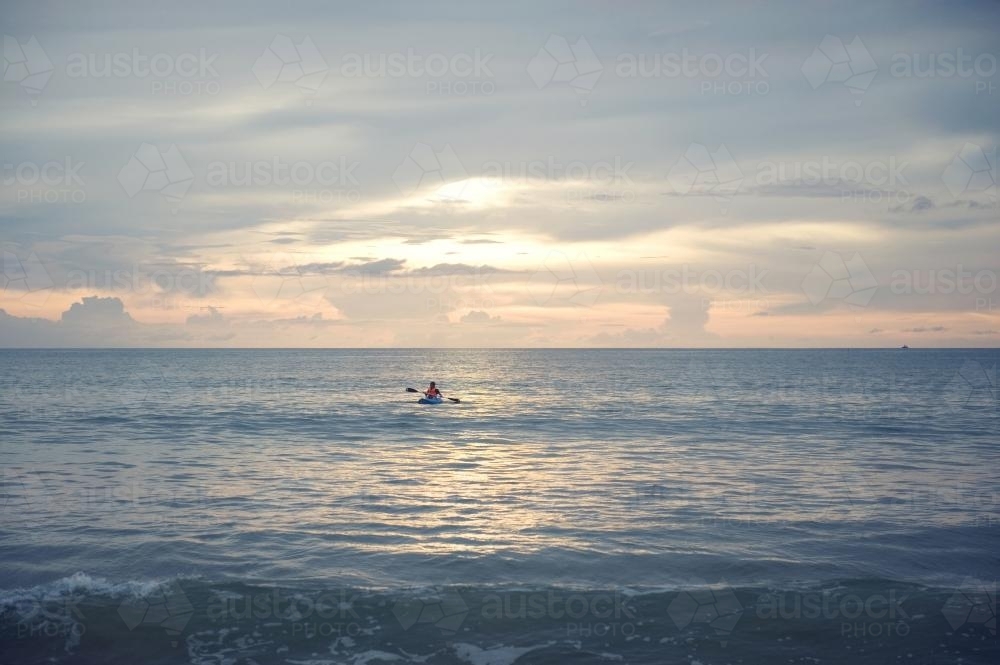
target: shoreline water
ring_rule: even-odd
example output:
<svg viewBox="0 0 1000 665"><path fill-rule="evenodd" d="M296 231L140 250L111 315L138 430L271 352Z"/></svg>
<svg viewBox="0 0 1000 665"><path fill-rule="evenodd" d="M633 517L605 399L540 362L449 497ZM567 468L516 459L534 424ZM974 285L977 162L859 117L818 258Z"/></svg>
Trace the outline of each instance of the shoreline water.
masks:
<svg viewBox="0 0 1000 665"><path fill-rule="evenodd" d="M846 662L884 662L905 652L907 661L922 664L950 662L994 663L1000 649L995 637L995 586L970 581L961 588L939 589L885 580L848 580L792 589L709 585L662 591L460 586L373 592L353 587L281 586L183 579L158 583L112 585L80 575L45 589L27 590L16 599L6 595L1 602L0 636L17 662L133 662L137 653L156 654L150 661L206 663L233 662L279 663L322 662L559 663L570 659L588 662L670 662L676 660L707 662L766 662L775 658Z"/></svg>

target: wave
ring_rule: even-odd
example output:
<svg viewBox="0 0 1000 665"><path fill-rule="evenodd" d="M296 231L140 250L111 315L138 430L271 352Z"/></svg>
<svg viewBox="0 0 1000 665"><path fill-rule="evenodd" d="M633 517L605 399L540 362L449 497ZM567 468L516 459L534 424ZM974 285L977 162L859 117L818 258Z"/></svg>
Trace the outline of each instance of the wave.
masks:
<svg viewBox="0 0 1000 665"><path fill-rule="evenodd" d="M115 582L81 573L43 585L0 592L0 635L11 662L121 662L262 663L468 663L472 665L581 662L797 662L814 659L826 662L890 662L902 657L913 663L997 663L995 582L968 579L960 588L938 588L886 579L833 580L813 585L730 587L724 582L698 584L679 589L573 588L539 586L452 586L376 590L303 581L292 585L273 585L243 580L210 581L189 577Z"/></svg>

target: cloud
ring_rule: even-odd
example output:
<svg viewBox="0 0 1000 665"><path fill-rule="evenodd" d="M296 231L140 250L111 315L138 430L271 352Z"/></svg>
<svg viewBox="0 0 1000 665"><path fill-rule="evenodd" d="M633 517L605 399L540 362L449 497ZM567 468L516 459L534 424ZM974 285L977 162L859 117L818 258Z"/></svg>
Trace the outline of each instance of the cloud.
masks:
<svg viewBox="0 0 1000 665"><path fill-rule="evenodd" d="M216 326L225 324L226 320L221 311L214 307L207 307L207 312L204 314L191 314L186 320L187 325L203 325Z"/></svg>
<svg viewBox="0 0 1000 665"><path fill-rule="evenodd" d="M483 275L516 272L487 265L474 265L459 263L440 263L429 267L419 268L408 271L408 274L415 276L444 276Z"/></svg>
<svg viewBox="0 0 1000 665"><path fill-rule="evenodd" d="M475 324L480 325L494 323L501 321L501 317L497 316L490 316L486 311L473 310L460 317L460 322L467 324Z"/></svg>
<svg viewBox="0 0 1000 665"><path fill-rule="evenodd" d="M129 327L136 323L131 316L124 311L124 304L120 298L91 296L83 298L81 302L72 304L70 308L61 315L61 322L65 325L72 328L80 327L101 328Z"/></svg>
<svg viewBox="0 0 1000 665"><path fill-rule="evenodd" d="M281 266L278 270L285 271L293 271L300 274L317 275L328 275L342 273L345 269L345 262L326 262L322 263L312 262L301 264L291 264L287 266Z"/></svg>
<svg viewBox="0 0 1000 665"><path fill-rule="evenodd" d="M15 347L41 347L56 346L69 347L131 345L127 342L137 331L139 326L125 310L122 301L117 298L105 298L93 296L72 304L68 310L64 311L58 321L34 317L16 317L0 309L0 346Z"/></svg>
<svg viewBox="0 0 1000 665"><path fill-rule="evenodd" d="M320 338L319 333L344 325L344 321L324 317L323 313L266 319L242 319L236 325L214 307L207 307L203 313L189 315L183 323L150 324L138 322L126 311L121 299L88 296L73 304L55 321L36 317L17 317L0 308L0 346L15 348L48 347L74 348L83 347L236 346L268 346L309 345L330 346L339 340L335 337ZM354 337L356 346L364 337Z"/></svg>
<svg viewBox="0 0 1000 665"><path fill-rule="evenodd" d="M825 183L816 184L797 181L785 181L779 183L763 185L752 185L747 188L747 193L758 196L768 197L808 198L831 199L843 199L846 193L851 195L869 193L863 188L859 188L857 183L845 181L833 181Z"/></svg>
<svg viewBox="0 0 1000 665"><path fill-rule="evenodd" d="M996 169L978 168L973 188L952 194L941 176L967 142L989 155L1000 137L994 97L979 93L976 84L996 85L995 76L893 76L887 64L894 53L953 53L958 34L965 54L996 54L996 2L905 12L900 2L874 3L860 9L790 2L745 9L737 0L689 8L673 3L631 3L613 10L589 5L574 14L567 39L587 36L604 70L592 89L581 95L556 82L539 90L526 68L565 13L541 3L393 4L390 12L363 4L223 2L198 5L199 28L184 24L190 8L164 13L143 3L127 12L90 11L71 3L52 12L48 3L5 3L4 17L24 38L36 33L56 69L43 91L29 99L16 83L4 88L3 117L16 130L0 137L5 164L13 165L0 188L2 239L37 255L51 278L41 319L23 298L25 281L11 267L0 285L6 331L27 343L214 341L248 345L278 343L280 333L337 343L406 343L412 326L448 319L455 344L466 342L459 315L472 311L503 319L489 331L497 345L578 344L592 335L617 331L614 344L822 344L844 310L829 299L815 307L804 302L801 283L813 260L799 252L861 254L883 284L852 330L863 343L871 326L895 332L922 320L942 324L933 340L962 342L963 331L998 327L971 316L977 303L961 294L894 294L886 286L893 270L938 270L967 264L1000 273L1000 226L987 192ZM669 254L673 262L721 272L753 265L770 270L768 305L727 329L735 314L658 293L601 293L600 301L583 315L564 300L532 305L526 285L534 258L553 253L590 256L599 275L644 268L643 256ZM539 177L502 177L498 187L464 189L452 197L402 194L392 176L417 145L452 146L470 180L491 170L527 173L541 167ZM847 40L860 33L880 66L864 96L837 84L811 90L801 66L827 32ZM322 54L331 75L306 96L290 85L262 86L251 70L279 27L298 43L307 36ZM693 144L727 147L744 178L724 213L710 196L673 191L667 175ZM182 201L166 203L157 191L126 192L116 176L144 143L176 147L195 176ZM136 51L174 58L205 51L215 64L204 76L67 75L66 53L128 56ZM386 57L411 49L416 56L490 54L488 74L344 74L344 54ZM903 185L856 184L837 172L828 186L792 181L756 186L762 164L883 164L908 163ZM713 61L751 52L764 57L759 77L705 73ZM308 177L282 186L274 176L213 185L211 172L266 173L275 163ZM307 281L313 299L261 296L261 277ZM133 286L156 272L171 279L191 275L198 287L180 292ZM69 160L80 169L53 186L17 176L18 164L60 174ZM685 49L695 71L679 76L658 65ZM628 77L615 66L621 53L644 60L641 76ZM337 176L323 182L307 173L329 160ZM605 177L606 164L631 164L627 178ZM70 329L109 328L105 337L67 336ZM118 302L79 300L80 296L121 298Z"/></svg>
<svg viewBox="0 0 1000 665"><path fill-rule="evenodd" d="M902 332L922 334L922 333L943 332L948 330L948 328L943 326L932 326L928 327L919 327L903 329Z"/></svg>
<svg viewBox="0 0 1000 665"><path fill-rule="evenodd" d="M402 270L406 262L405 259L397 259L387 258L379 260L345 267L338 272L340 272L358 275L375 276L387 275Z"/></svg>
<svg viewBox="0 0 1000 665"><path fill-rule="evenodd" d="M937 206L933 200L926 196L921 195L915 197L908 204L895 206L889 209L893 212L921 212L935 209Z"/></svg>

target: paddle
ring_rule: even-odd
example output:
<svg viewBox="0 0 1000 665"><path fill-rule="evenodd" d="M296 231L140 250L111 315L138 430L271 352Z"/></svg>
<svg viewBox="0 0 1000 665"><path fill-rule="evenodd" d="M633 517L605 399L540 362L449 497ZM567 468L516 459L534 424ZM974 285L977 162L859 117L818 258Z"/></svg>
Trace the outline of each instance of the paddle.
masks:
<svg viewBox="0 0 1000 665"><path fill-rule="evenodd" d="M417 393L426 394L422 392L424 391L420 391L413 388L407 387L405 392ZM461 403L460 399L456 398L444 397L452 402L457 403Z"/></svg>

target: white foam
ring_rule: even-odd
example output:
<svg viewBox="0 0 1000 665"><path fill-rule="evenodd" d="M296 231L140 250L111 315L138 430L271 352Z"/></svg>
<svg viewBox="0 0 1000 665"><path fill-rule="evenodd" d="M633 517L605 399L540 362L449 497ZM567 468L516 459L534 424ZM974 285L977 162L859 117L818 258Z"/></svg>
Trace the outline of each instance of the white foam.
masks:
<svg viewBox="0 0 1000 665"><path fill-rule="evenodd" d="M128 597L139 597L147 595L170 582L166 580L130 581L116 583L111 582L104 578L94 577L82 572L77 572L72 575L44 584L28 588L18 588L0 591L0 607L13 605L26 600L44 601L57 600L68 595L75 594L105 595L113 598Z"/></svg>
<svg viewBox="0 0 1000 665"><path fill-rule="evenodd" d="M372 661L392 661L403 660L399 655L377 650L369 650L351 656L353 665L365 665Z"/></svg>
<svg viewBox="0 0 1000 665"><path fill-rule="evenodd" d="M528 647L501 646L488 649L483 649L469 643L455 643L454 648L457 657L473 665L510 665L524 654L532 651L550 646L552 641L544 644Z"/></svg>
<svg viewBox="0 0 1000 665"><path fill-rule="evenodd" d="M436 651L431 652L426 655L422 655L412 654L402 649L399 649L400 653L407 657L408 661L414 663L425 663L433 656L440 652Z"/></svg>

